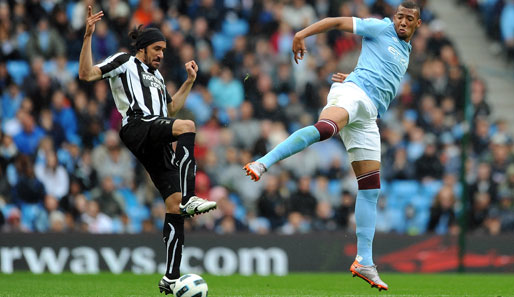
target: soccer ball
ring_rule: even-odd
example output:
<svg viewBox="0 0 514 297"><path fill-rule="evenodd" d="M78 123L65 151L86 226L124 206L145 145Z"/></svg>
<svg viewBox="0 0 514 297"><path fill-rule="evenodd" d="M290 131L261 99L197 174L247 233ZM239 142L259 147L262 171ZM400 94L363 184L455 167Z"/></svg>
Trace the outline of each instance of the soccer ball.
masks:
<svg viewBox="0 0 514 297"><path fill-rule="evenodd" d="M173 290L173 294L177 297L208 297L208 288L207 284L204 279L200 276L195 274L185 274L176 281L175 286Z"/></svg>

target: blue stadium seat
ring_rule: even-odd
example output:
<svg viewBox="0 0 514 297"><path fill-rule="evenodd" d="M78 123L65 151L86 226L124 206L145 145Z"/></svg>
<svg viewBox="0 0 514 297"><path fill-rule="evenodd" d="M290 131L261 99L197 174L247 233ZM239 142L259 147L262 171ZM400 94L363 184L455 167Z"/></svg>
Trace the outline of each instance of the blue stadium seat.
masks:
<svg viewBox="0 0 514 297"><path fill-rule="evenodd" d="M75 7L76 3L72 1L69 1L66 6L66 15L69 21L73 19L73 11Z"/></svg>
<svg viewBox="0 0 514 297"><path fill-rule="evenodd" d="M330 180L328 184L328 190L329 194L335 197L337 197L341 196L342 190L342 185L340 180Z"/></svg>
<svg viewBox="0 0 514 297"><path fill-rule="evenodd" d="M21 206L21 221L22 225L32 231L35 231L35 223L37 219L41 214L41 212L46 212L40 204L29 204L23 203Z"/></svg>
<svg viewBox="0 0 514 297"><path fill-rule="evenodd" d="M222 59L227 51L228 51L232 48L233 44L233 39L229 37L219 33L214 33L211 40L212 41L213 49L213 54L216 58L217 59Z"/></svg>
<svg viewBox="0 0 514 297"><path fill-rule="evenodd" d="M405 212L405 208L403 207L396 207L392 208L387 208L388 216L390 219L391 232L392 231L402 234L405 233L406 227Z"/></svg>
<svg viewBox="0 0 514 297"><path fill-rule="evenodd" d="M126 208L131 207L140 207L139 201L138 200L134 193L129 189L125 188L118 190L123 197L124 199Z"/></svg>
<svg viewBox="0 0 514 297"><path fill-rule="evenodd" d="M430 212L429 208L427 209L420 209L416 210L416 213L414 218L413 219L413 224L420 233L421 234L425 233L427 228L429 219L430 217Z"/></svg>
<svg viewBox="0 0 514 297"><path fill-rule="evenodd" d="M406 205L410 203L418 197L419 193L419 182L412 180L395 180L391 182L388 193L387 207L399 208L403 209Z"/></svg>
<svg viewBox="0 0 514 297"><path fill-rule="evenodd" d="M1 210L3 215L5 219L7 219L11 211L12 210L16 208L16 205L12 204L5 204L0 210Z"/></svg>
<svg viewBox="0 0 514 297"><path fill-rule="evenodd" d="M425 211L429 210L433 203L435 197L443 185L441 181L433 181L425 183L421 184L419 194L419 198L412 202L416 209L420 211Z"/></svg>
<svg viewBox="0 0 514 297"><path fill-rule="evenodd" d="M55 61L51 60L48 60L44 62L43 67L43 71L46 73L50 73L54 71L57 67L57 65Z"/></svg>
<svg viewBox="0 0 514 297"><path fill-rule="evenodd" d="M143 206L131 206L126 208L126 213L130 220L130 224L132 231L137 232L141 232L142 230L142 222L147 219L150 218L150 211L147 207Z"/></svg>
<svg viewBox="0 0 514 297"><path fill-rule="evenodd" d="M67 70L74 76L78 76L79 62L80 61L68 61L66 67Z"/></svg>
<svg viewBox="0 0 514 297"><path fill-rule="evenodd" d="M22 84L24 79L29 75L30 71L30 66L27 61L19 60L10 60L12 61L7 61L6 65L8 73L12 76L16 84L20 85Z"/></svg>
<svg viewBox="0 0 514 297"><path fill-rule="evenodd" d="M112 221L112 232L115 233L122 233L124 230L122 221L118 218L113 218Z"/></svg>

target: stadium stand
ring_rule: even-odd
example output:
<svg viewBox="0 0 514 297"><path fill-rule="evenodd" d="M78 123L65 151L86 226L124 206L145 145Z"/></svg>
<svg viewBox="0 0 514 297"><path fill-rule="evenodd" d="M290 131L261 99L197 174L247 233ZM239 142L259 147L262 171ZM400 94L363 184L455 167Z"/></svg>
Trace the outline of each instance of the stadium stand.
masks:
<svg viewBox="0 0 514 297"><path fill-rule="evenodd" d="M332 72L350 72L356 63L361 37L335 31L307 40L309 52L304 63L292 64L290 45L299 18L289 18L291 12L300 13L311 22L327 16L354 15L362 18L390 16L399 1L291 1L96 1L93 11L104 10L105 16L93 42L95 59L128 50L127 32L139 23L160 28L167 38L168 46L161 69L171 95L187 76L182 64L192 58L198 62L200 73L185 109L177 117L195 119L198 125L196 156L198 164L198 195L218 202L219 210L185 221L188 230L208 230L220 233L244 232L289 234L314 230L353 230L353 207L357 185L341 141L337 138L315 145L274 167L262 182L254 183L244 176L242 166L267 151L299 127L312 124L325 102ZM116 139L121 123L106 82L88 84L77 81L78 61L84 25L84 1L0 1L0 114L1 124L0 159L0 200L2 232L160 232L164 212L160 196L141 166ZM472 107L471 140L464 177L469 198L469 230L482 233L514 232L514 170L512 132L505 122L491 119L485 83L465 66L434 13L425 7L422 14L424 23L413 39L410 66L397 99L379 122L383 147L383 187L377 222L378 232L455 234L459 228L456 218L463 208L460 182L462 144L466 129L464 110L467 86ZM479 11L483 12L485 29L496 33L512 56L512 37L499 31L512 25L512 1L480 1ZM69 186L66 194L57 196L38 179L35 169L41 167L52 172L65 169ZM56 154L59 164L47 165L47 157ZM299 197L312 200L314 205L298 205ZM300 181L306 182L307 192L301 190ZM504 2L503 11L498 10L497 2ZM104 184L106 178L111 179L112 186ZM491 11L502 18L492 18Z"/></svg>

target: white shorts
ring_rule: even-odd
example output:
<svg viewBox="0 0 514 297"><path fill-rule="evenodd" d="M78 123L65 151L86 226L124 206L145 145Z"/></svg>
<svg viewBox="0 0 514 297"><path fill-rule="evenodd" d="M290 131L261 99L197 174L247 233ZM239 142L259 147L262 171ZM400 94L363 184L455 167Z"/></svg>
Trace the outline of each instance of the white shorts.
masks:
<svg viewBox="0 0 514 297"><path fill-rule="evenodd" d="M324 109L334 106L344 108L349 114L348 124L339 132L349 155L350 162L365 160L375 160L380 162L381 158L380 149L381 149L379 129L376 122L378 114L377 109L371 100L363 90L355 84L351 82L345 83L333 83L327 98L327 104Z"/></svg>

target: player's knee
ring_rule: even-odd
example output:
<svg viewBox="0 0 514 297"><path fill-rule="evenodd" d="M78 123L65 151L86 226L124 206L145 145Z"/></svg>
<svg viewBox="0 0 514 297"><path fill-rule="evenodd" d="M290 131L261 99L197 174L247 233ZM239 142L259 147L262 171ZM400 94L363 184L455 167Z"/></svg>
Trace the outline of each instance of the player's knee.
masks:
<svg viewBox="0 0 514 297"><path fill-rule="evenodd" d="M179 135L181 134L195 132L196 130L195 124L193 121L189 120L180 120L177 124L179 125L174 125L175 132Z"/></svg>
<svg viewBox="0 0 514 297"><path fill-rule="evenodd" d="M327 119L321 119L313 126L319 131L320 137L320 141L326 140L327 139L337 134L339 130L337 125L334 121Z"/></svg>
<svg viewBox="0 0 514 297"><path fill-rule="evenodd" d="M359 190L363 190L380 189L380 170L376 170L365 173L359 176L357 176L358 188Z"/></svg>

